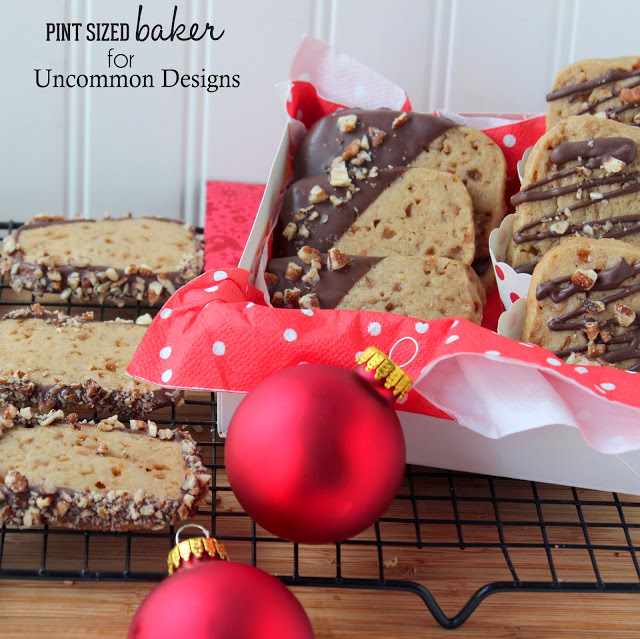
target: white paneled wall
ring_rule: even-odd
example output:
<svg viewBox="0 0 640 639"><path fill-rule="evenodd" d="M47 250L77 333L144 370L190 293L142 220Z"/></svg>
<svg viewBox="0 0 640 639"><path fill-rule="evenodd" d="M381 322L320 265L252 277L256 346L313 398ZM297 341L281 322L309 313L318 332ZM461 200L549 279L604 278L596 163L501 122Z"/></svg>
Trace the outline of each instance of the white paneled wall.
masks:
<svg viewBox="0 0 640 639"><path fill-rule="evenodd" d="M275 87L287 79L289 64L302 34L307 33L333 44L405 88L417 110L447 109L462 112L536 112L545 110L544 96L557 70L574 59L639 54L640 1L634 0L536 0L297 0L142 0L0 0L0 66L1 98L0 219L22 220L39 213L98 216L108 212L177 216L201 225L204 219L204 188L207 179L265 182L285 121L283 93ZM200 88L123 88L65 89L36 87L34 68L50 68L59 73L107 73L108 50L133 56L130 73L153 74L159 84L162 68L174 68L186 73L239 74L241 86L210 93ZM169 27L174 6L178 6L178 22L215 24L225 35L217 42L86 42L46 42L46 22L126 22L134 28L140 3L146 23Z"/></svg>

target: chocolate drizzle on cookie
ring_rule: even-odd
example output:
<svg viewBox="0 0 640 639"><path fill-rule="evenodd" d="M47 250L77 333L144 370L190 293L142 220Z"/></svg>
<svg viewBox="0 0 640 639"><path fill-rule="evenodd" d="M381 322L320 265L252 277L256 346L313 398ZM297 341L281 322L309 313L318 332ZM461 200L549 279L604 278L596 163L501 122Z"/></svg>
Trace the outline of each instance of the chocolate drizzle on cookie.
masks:
<svg viewBox="0 0 640 639"><path fill-rule="evenodd" d="M632 80L640 76L640 67L631 70L609 69L603 74L591 80L569 85L550 92L546 97L547 102L568 98L570 102L584 101L584 107L576 111L576 115L595 113L599 105L618 100L622 90L640 86L640 79ZM621 105L604 111L608 118L615 119L622 113L626 111L636 109L640 106L640 102L636 100L621 103ZM589 96L592 90L608 85L613 85L597 99L590 101ZM623 85L617 84L629 79L632 81ZM629 121L629 125L637 125L639 122Z"/></svg>
<svg viewBox="0 0 640 639"><path fill-rule="evenodd" d="M601 215L601 205L613 199L627 196L640 191L640 171L625 172L625 168L635 161L637 154L637 145L632 139L621 137L605 137L583 141L561 143L551 151L550 159L560 170L545 178L527 185L511 198L511 203L515 206L523 203L552 199L575 193L575 202L522 226L513 233L513 241L518 244L568 236L583 235L598 238L620 238L640 231L640 212L608 217ZM600 212L595 220L579 220L573 218L573 213L588 207L596 207ZM576 180L567 184L542 188L574 176ZM520 272L530 270L531 265L522 265Z"/></svg>
<svg viewBox="0 0 640 639"><path fill-rule="evenodd" d="M555 303L562 303L575 296L579 301L579 306L570 311L560 314L548 321L548 328L553 331L586 331L588 343L556 351L556 355L562 358L568 357L574 352L596 357L604 363L609 364L630 361L627 370L640 371L640 320L635 311L623 302L630 296L640 292L640 262L630 264L623 258L618 263L611 267L598 271L595 281L588 291L572 280L572 276L564 276L543 282L536 287L536 299L541 300L549 297Z"/></svg>

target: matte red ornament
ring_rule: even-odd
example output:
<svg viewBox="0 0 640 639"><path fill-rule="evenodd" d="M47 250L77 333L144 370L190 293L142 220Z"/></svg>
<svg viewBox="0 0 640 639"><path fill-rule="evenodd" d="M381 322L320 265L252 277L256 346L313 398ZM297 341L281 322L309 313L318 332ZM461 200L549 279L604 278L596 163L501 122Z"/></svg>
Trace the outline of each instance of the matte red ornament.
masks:
<svg viewBox="0 0 640 639"><path fill-rule="evenodd" d="M293 594L276 578L253 566L229 561L222 545L218 541L208 537L183 541L175 547L169 557L170 572L175 571L150 592L138 609L129 628L127 639L281 639L313 639L312 626L302 606Z"/></svg>
<svg viewBox="0 0 640 639"><path fill-rule="evenodd" d="M359 534L381 517L396 495L404 475L406 460L404 436L394 406L395 401L409 389L411 381L402 370L376 348L369 348L357 361L359 365L352 370L321 364L305 364L285 369L263 380L243 399L230 422L225 447L225 462L231 488L245 511L261 526L271 533L289 541L310 544L320 544L338 542Z"/></svg>

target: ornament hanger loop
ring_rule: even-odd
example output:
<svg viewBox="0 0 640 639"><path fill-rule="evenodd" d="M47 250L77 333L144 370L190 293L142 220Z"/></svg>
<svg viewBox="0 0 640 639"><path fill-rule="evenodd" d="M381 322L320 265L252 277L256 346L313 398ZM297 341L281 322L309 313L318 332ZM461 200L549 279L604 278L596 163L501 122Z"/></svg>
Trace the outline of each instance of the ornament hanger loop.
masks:
<svg viewBox="0 0 640 639"><path fill-rule="evenodd" d="M201 525L192 523L187 523L182 526L176 531L175 538L175 545L177 546L180 542L180 535L182 531L190 527L197 528L202 532L204 537L210 537L209 531Z"/></svg>
<svg viewBox="0 0 640 639"><path fill-rule="evenodd" d="M389 352L389 358L393 360L392 354L394 349L403 341L408 340L412 342L415 346L415 350L411 358L407 362L397 365L401 368L405 367L412 363L417 356L419 348L418 342L414 337L406 336L396 341L392 346Z"/></svg>

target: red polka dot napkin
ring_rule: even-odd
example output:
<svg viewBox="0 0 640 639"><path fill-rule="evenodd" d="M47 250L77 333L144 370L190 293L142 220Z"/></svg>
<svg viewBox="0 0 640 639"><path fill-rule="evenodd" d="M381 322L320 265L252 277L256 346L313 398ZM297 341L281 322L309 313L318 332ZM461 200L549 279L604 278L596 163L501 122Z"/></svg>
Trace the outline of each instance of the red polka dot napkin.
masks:
<svg viewBox="0 0 640 639"><path fill-rule="evenodd" d="M390 355L412 378L415 384L400 408L404 411L449 418L492 439L548 425L563 424L579 429L587 443L601 452L619 453L640 448L640 401L636 374L608 367L569 366L548 351L499 335L494 331L457 318L426 322L394 314L350 311L273 309L266 303L263 293L252 285L252 273L231 266L223 259L231 243L221 246L220 263L214 264L216 238L207 237L210 259L205 273L175 292L154 319L128 368L129 375L163 386L216 391L247 392L261 380L283 368L308 363L324 363L351 369L358 354L372 344ZM392 97L391 107L400 108L408 104L404 93L356 63L347 75L354 98L349 101L344 82L336 98L326 85L331 75L317 56L328 48L311 39L301 44L301 52L294 62L289 105L308 127L310 114L322 114L329 104L359 104L358 96L380 85L380 94ZM512 178L523 149L532 145L545 129L543 116L494 121L482 128L503 148ZM341 77L350 60L330 50L335 75ZM301 57L314 69L323 68L317 84L304 70ZM233 216L238 202L228 193L229 209L222 215ZM470 125L482 123L471 116Z"/></svg>

